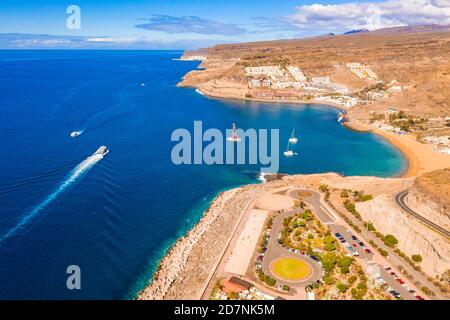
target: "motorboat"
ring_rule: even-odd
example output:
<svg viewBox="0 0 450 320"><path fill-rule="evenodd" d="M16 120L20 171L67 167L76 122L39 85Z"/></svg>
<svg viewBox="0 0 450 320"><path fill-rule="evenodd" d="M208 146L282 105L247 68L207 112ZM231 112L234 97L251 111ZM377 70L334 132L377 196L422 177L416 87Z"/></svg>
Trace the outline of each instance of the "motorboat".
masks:
<svg viewBox="0 0 450 320"><path fill-rule="evenodd" d="M101 155L103 156L107 154L108 152L109 154L109 151L106 146L101 146L101 148L100 146L98 150L97 148L97 151L93 154L96 155Z"/></svg>
<svg viewBox="0 0 450 320"><path fill-rule="evenodd" d="M82 134L83 131L74 131L73 132L72 131L70 135L73 139L74 138Z"/></svg>

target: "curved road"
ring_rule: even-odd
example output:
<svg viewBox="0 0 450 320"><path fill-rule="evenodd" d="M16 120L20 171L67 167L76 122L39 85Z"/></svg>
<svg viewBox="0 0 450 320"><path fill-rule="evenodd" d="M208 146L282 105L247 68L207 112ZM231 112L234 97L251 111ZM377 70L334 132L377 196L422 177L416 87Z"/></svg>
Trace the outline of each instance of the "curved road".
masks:
<svg viewBox="0 0 450 320"><path fill-rule="evenodd" d="M395 195L394 199L398 206L399 206L405 211L419 220L435 231L444 236L447 238L450 238L450 232L442 227L427 219L421 215L417 213L407 206L404 201L406 196L410 192L407 190L399 192Z"/></svg>
<svg viewBox="0 0 450 320"><path fill-rule="evenodd" d="M289 210L278 214L273 219L273 226L271 229L269 241L264 258L262 262L262 266L264 273L269 275L276 279L278 284L288 285L293 288L298 289L316 281L322 278L322 267L309 256L290 251L288 248L282 246L278 241L278 236L283 228L283 220L287 217L296 214L299 210ZM291 281L280 278L280 277L272 272L271 263L280 257L294 257L298 259L303 260L311 267L311 275L305 279L298 281Z"/></svg>

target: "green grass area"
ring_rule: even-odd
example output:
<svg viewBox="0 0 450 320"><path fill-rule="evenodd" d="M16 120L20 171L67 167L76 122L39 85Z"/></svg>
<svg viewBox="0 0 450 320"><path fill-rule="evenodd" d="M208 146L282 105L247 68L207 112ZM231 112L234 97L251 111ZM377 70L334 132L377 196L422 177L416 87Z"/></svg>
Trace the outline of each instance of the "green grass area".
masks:
<svg viewBox="0 0 450 320"><path fill-rule="evenodd" d="M298 281L303 280L309 277L311 273L311 269L309 265L304 261L296 258L290 257L284 258L279 258L272 262L272 272L277 276L285 280L292 281Z"/></svg>

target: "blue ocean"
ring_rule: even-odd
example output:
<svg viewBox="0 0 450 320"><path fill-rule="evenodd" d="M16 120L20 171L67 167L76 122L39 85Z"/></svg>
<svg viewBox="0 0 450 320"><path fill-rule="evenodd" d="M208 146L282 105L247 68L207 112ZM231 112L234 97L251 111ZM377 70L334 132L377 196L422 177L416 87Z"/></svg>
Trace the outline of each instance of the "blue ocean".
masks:
<svg viewBox="0 0 450 320"><path fill-rule="evenodd" d="M280 129L281 155L294 127L299 141L293 148L297 155L290 158L281 157L279 173L313 173L334 171L346 175L394 176L402 172L407 164L401 154L381 138L372 134L349 131L337 122L338 110L327 106L275 104L212 99L202 96L192 89L175 86L186 73L197 68L200 63L174 60L183 52L171 51L0 51L0 299L130 299L148 282L167 249L198 221L212 199L221 191L239 185L258 182L259 166L229 165L173 165L170 152L176 143L171 141L171 134L177 127L192 130L194 121L201 120L204 128L218 128L224 132L235 122L241 129L254 128ZM75 264L81 269L81 290L68 290L66 268ZM111 151L103 159L89 157L103 144ZM72 131L83 131L77 138L69 137Z"/></svg>

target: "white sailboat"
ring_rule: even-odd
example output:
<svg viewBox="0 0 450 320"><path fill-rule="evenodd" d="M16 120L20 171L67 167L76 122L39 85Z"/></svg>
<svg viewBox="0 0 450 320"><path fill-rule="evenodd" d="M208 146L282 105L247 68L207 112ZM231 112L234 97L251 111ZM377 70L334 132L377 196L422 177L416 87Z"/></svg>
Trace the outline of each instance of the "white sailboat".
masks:
<svg viewBox="0 0 450 320"><path fill-rule="evenodd" d="M294 128L291 135L289 139L289 143L294 144L296 144L298 142L298 138L295 137L295 128Z"/></svg>
<svg viewBox="0 0 450 320"><path fill-rule="evenodd" d="M290 143L288 142L286 151L284 152L284 156L288 157L292 157L294 154L295 153L291 150L289 150L289 145Z"/></svg>
<svg viewBox="0 0 450 320"><path fill-rule="evenodd" d="M241 138L238 137L236 131L236 127L235 123L233 123L232 128L233 132L232 130L232 136L227 138L228 141L237 142L241 141Z"/></svg>

